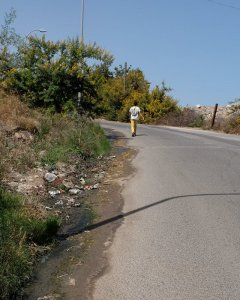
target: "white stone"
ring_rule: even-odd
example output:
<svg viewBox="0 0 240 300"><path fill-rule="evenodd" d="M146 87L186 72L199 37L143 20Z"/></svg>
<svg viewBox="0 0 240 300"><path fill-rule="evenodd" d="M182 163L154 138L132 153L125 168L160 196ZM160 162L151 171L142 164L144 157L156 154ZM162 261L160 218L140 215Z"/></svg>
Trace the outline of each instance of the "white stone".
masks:
<svg viewBox="0 0 240 300"><path fill-rule="evenodd" d="M74 189L70 189L69 192L71 195L76 195L82 191L80 189L76 189L72 188Z"/></svg>
<svg viewBox="0 0 240 300"><path fill-rule="evenodd" d="M46 173L44 176L44 179L49 182L50 182L50 183L55 181L57 177L58 176L52 173L48 173L50 172Z"/></svg>

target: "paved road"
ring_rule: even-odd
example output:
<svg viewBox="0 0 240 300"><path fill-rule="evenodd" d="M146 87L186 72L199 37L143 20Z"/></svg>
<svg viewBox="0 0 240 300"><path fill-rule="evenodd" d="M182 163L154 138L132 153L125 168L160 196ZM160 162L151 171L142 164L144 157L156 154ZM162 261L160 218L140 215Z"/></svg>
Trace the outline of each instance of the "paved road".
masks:
<svg viewBox="0 0 240 300"><path fill-rule="evenodd" d="M110 269L95 283L94 300L115 300L122 299L137 300L141 299L174 300L217 299L240 299L240 137L189 129L179 129L139 125L138 136L134 138L130 137L129 127L127 124L104 122L104 127L111 128L123 133L129 138L128 145L140 151L132 163L137 169L136 174L126 183L123 192L125 202L124 209L125 213L139 208L136 212L127 216L117 231L112 245L109 250Z"/></svg>

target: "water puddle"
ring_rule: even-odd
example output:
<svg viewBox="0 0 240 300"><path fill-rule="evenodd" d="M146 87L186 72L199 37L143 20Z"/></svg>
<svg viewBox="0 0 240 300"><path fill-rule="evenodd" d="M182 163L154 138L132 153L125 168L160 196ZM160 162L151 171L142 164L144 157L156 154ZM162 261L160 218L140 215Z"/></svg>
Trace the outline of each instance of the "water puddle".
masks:
<svg viewBox="0 0 240 300"><path fill-rule="evenodd" d="M60 230L54 245L50 252L40 258L38 263L33 281L25 290L25 299L60 299L64 299L62 288L65 285L74 285L74 278L71 278L72 266L82 264L89 248L93 241L90 232L84 232L84 228L92 224L96 216L89 204L84 206L78 215L72 216L73 220L70 225L66 225ZM76 234L80 232L82 234Z"/></svg>

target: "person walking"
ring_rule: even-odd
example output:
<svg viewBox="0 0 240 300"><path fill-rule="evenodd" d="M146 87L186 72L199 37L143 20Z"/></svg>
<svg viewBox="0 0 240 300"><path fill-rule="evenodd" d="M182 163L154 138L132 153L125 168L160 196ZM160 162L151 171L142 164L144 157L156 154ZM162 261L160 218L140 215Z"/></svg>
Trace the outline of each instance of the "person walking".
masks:
<svg viewBox="0 0 240 300"><path fill-rule="evenodd" d="M132 137L136 136L137 124L137 122L139 119L140 116L144 121L144 118L139 107L138 108L138 103L135 99L134 104L130 109L129 112L130 121L131 123L131 127Z"/></svg>

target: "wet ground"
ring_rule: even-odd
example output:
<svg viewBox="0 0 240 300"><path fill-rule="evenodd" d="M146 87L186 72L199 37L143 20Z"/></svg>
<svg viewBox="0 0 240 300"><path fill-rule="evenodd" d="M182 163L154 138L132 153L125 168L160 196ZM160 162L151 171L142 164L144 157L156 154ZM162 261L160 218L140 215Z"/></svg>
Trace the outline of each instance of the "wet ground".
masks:
<svg viewBox="0 0 240 300"><path fill-rule="evenodd" d="M47 255L42 257L38 267L34 281L26 290L27 295L27 299L92 299L92 292L95 280L103 273L108 263L106 255L106 250L111 244L116 230L122 221L121 211L123 204L123 200L121 197L121 190L124 183L133 172L130 163L135 154L134 151L126 148L126 140L119 134L108 131L107 135L113 145L113 151L111 155L117 156L109 164L105 177L101 183L100 189L89 193L80 209L75 210L71 216L71 224L66 224L60 231L52 251Z"/></svg>

